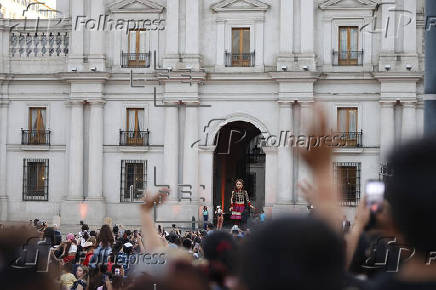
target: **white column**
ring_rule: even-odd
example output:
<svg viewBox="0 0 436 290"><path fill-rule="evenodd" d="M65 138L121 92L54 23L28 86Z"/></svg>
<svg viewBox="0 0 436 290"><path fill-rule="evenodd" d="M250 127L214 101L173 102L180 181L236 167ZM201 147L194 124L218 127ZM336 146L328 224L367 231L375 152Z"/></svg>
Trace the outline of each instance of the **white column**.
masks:
<svg viewBox="0 0 436 290"><path fill-rule="evenodd" d="M291 202L292 198L293 163L292 154L292 148L287 144L288 138L286 137L292 133L292 104L288 103L280 103L279 114L279 133L280 135L279 140L282 139L279 145L278 150L278 166L279 170L278 175L278 196L277 203L282 204L287 204Z"/></svg>
<svg viewBox="0 0 436 290"><path fill-rule="evenodd" d="M401 105L403 105L402 122L402 129L401 138L404 142L404 140L409 140L413 138L417 135L416 111L416 103L414 102L406 102Z"/></svg>
<svg viewBox="0 0 436 290"><path fill-rule="evenodd" d="M196 0L186 0L186 50L185 50L187 54L199 54L199 37L200 13L199 9L200 1Z"/></svg>
<svg viewBox="0 0 436 290"><path fill-rule="evenodd" d="M324 53L323 61L325 65L331 65L332 63L332 50L335 49L335 45L332 42L332 22L328 17L324 17L322 21L323 27L326 27L323 31L324 35L323 36L323 55Z"/></svg>
<svg viewBox="0 0 436 290"><path fill-rule="evenodd" d="M166 28L166 54L170 55L179 54L179 38L178 40L179 32L179 0L167 0L167 5Z"/></svg>
<svg viewBox="0 0 436 290"><path fill-rule="evenodd" d="M388 155L394 144L394 102L382 101L380 103L381 108L380 115L380 157L382 162L385 162Z"/></svg>
<svg viewBox="0 0 436 290"><path fill-rule="evenodd" d="M90 55L99 56L104 55L105 43L105 32L103 29L103 24L105 12L104 0L91 0L91 11L92 19L95 19L97 23L95 29L89 30L90 36ZM98 27L98 23L100 23L100 27Z"/></svg>
<svg viewBox="0 0 436 290"><path fill-rule="evenodd" d="M178 107L165 107L165 126L164 153L164 184L169 185L171 192L169 196L170 201L178 201L178 134L179 136L178 127Z"/></svg>
<svg viewBox="0 0 436 290"><path fill-rule="evenodd" d="M277 147L262 147L263 150L266 156L265 167L265 207L272 207L277 201L277 194L278 174L277 169L278 171L277 156Z"/></svg>
<svg viewBox="0 0 436 290"><path fill-rule="evenodd" d="M73 200L81 199L83 196L83 141L84 134L83 131L83 101L70 101L71 109L70 139L69 158L69 176L68 199Z"/></svg>
<svg viewBox="0 0 436 290"><path fill-rule="evenodd" d="M7 164L6 160L7 156L7 141L8 119L8 102L0 101L0 220L5 221L8 217L8 207L7 184Z"/></svg>
<svg viewBox="0 0 436 290"><path fill-rule="evenodd" d="M300 105L300 127L298 131L298 135L303 135L307 137L313 118L313 102L301 102ZM305 179L306 181L311 182L312 178L311 172L305 161L299 158L298 163L298 183L302 183ZM297 198L299 202L305 201L303 197L297 188Z"/></svg>
<svg viewBox="0 0 436 290"><path fill-rule="evenodd" d="M416 38L417 37L416 30L416 9L417 5L416 1L404 0L404 11L408 12L401 15L403 15L402 25L404 25L404 52L407 53L416 54L416 48L417 50L416 43L417 45Z"/></svg>
<svg viewBox="0 0 436 290"><path fill-rule="evenodd" d="M103 122L103 111L104 101L99 100L97 101L91 101L90 111L89 128L89 162L88 185L88 199L101 199L103 196L102 190L103 178Z"/></svg>
<svg viewBox="0 0 436 290"><path fill-rule="evenodd" d="M71 55L79 57L79 56L83 56L83 44L84 38L85 24L80 22L86 22L86 18L84 18L84 5L83 0L75 0L71 2L72 14L72 22L71 43Z"/></svg>
<svg viewBox="0 0 436 290"><path fill-rule="evenodd" d="M280 54L292 54L293 42L293 14L294 0L281 0L280 5Z"/></svg>
<svg viewBox="0 0 436 290"><path fill-rule="evenodd" d="M217 49L216 53L216 65L219 66L224 66L224 62L225 40L224 38L225 34L225 25L224 21L217 21L217 40L216 45Z"/></svg>
<svg viewBox="0 0 436 290"><path fill-rule="evenodd" d="M200 189L199 199L202 196L205 200L205 204L213 204L213 174L214 154L216 146L199 146L199 185L203 185L205 187Z"/></svg>
<svg viewBox="0 0 436 290"><path fill-rule="evenodd" d="M389 11L395 10L396 5L390 0L383 0L382 11L382 25L383 31L381 36L382 42L382 51L394 53L395 45L395 13Z"/></svg>
<svg viewBox="0 0 436 290"><path fill-rule="evenodd" d="M301 53L306 54L313 53L314 49L314 0L302 0L301 3Z"/></svg>
<svg viewBox="0 0 436 290"><path fill-rule="evenodd" d="M188 184L192 186L192 193L191 197L193 202L198 202L199 198L199 188L198 177L199 163L198 148L197 146L191 147L191 146L198 138L198 107L186 107L186 115L184 135L184 141L183 166L183 184L187 185Z"/></svg>
<svg viewBox="0 0 436 290"><path fill-rule="evenodd" d="M256 67L263 66L264 64L264 22L262 21L257 21L255 25L256 26L255 47L255 65Z"/></svg>

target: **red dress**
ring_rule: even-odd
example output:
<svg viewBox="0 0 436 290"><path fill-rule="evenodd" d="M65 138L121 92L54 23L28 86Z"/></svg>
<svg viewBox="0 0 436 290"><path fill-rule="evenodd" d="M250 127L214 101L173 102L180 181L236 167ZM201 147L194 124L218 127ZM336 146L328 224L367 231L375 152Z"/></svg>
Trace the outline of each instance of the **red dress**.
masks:
<svg viewBox="0 0 436 290"><path fill-rule="evenodd" d="M231 219L240 220L242 219L242 212L243 214L245 207L245 203L249 206L251 206L250 200L249 200L247 191L243 190L238 190L240 191L232 191L231 204L232 208L232 212Z"/></svg>

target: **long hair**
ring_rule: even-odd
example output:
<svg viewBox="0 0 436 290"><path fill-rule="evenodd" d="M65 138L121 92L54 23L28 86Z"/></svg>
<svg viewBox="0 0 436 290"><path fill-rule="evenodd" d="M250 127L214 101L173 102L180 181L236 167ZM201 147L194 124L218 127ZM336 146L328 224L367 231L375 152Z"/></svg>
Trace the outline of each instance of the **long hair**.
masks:
<svg viewBox="0 0 436 290"><path fill-rule="evenodd" d="M240 182L242 185L241 191L242 190L244 189L244 183L243 179L239 179L241 178L237 179L236 179L235 183L233 184L235 184L234 189L234 191L238 191L237 186L236 188L236 183Z"/></svg>
<svg viewBox="0 0 436 290"><path fill-rule="evenodd" d="M102 243L102 246L105 247L112 246L112 245L114 242L114 238L112 234L112 232L109 226L107 225L103 225L100 230L97 241L97 245L98 244Z"/></svg>

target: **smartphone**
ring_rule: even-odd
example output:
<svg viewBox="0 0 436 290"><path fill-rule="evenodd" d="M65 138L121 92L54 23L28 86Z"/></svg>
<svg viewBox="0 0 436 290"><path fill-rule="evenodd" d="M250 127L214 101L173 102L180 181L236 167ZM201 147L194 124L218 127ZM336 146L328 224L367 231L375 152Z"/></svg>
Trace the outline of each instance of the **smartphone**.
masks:
<svg viewBox="0 0 436 290"><path fill-rule="evenodd" d="M365 190L366 202L367 207L371 209L371 211L375 212L379 210L383 204L385 191L385 185L383 181L377 180L369 180L366 184Z"/></svg>

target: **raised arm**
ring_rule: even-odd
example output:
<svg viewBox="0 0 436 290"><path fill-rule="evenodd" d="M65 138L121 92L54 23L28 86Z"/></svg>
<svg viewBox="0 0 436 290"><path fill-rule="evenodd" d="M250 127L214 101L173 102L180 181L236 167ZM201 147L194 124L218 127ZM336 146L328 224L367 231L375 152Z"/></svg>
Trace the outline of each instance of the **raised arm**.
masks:
<svg viewBox="0 0 436 290"><path fill-rule="evenodd" d="M315 214L323 219L339 233L342 232L340 220L342 216L342 209L339 205L340 190L334 185L333 175L332 156L332 147L325 143L325 136L331 136L331 134L327 128L327 120L324 113L319 107L315 107L314 115L319 117L319 121L313 124L308 136L320 138L319 146L314 147L309 150L305 148L298 148L298 151L304 160L311 169L314 177L314 191L311 197L313 203L315 207Z"/></svg>
<svg viewBox="0 0 436 290"><path fill-rule="evenodd" d="M158 232L155 227L155 224L152 218L151 213L155 205L159 205L163 203L168 195L168 189L161 189L159 193L154 195L148 194L143 198L144 203L141 206L141 218L143 241L143 247L140 249L146 252L154 250L165 245L162 241L160 237Z"/></svg>

